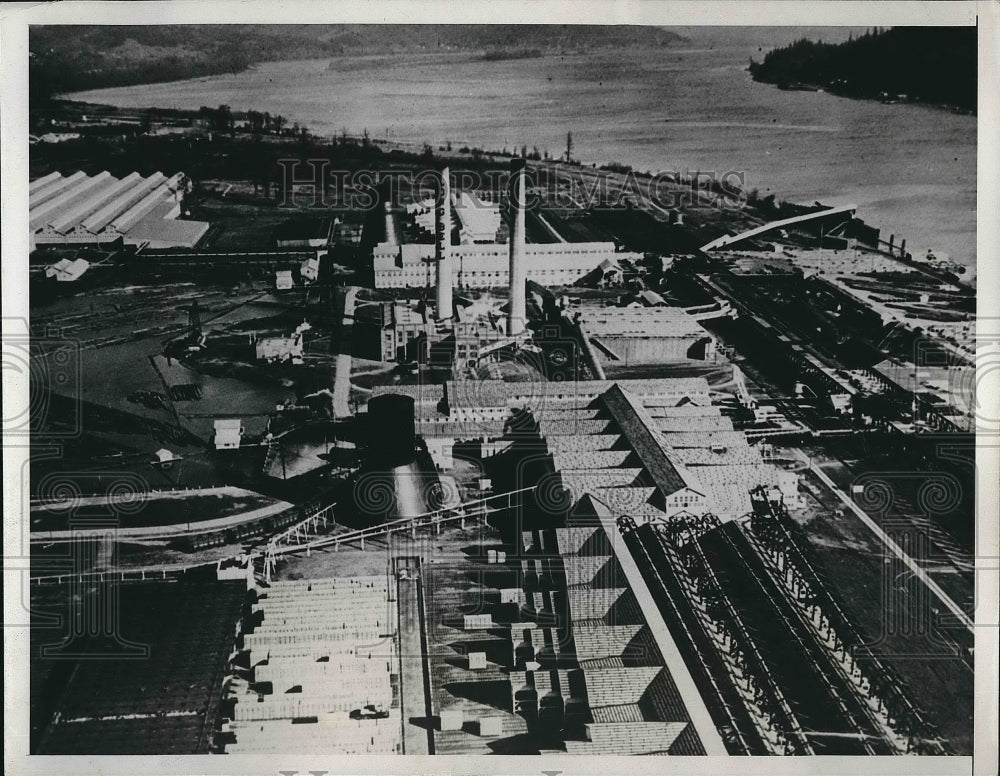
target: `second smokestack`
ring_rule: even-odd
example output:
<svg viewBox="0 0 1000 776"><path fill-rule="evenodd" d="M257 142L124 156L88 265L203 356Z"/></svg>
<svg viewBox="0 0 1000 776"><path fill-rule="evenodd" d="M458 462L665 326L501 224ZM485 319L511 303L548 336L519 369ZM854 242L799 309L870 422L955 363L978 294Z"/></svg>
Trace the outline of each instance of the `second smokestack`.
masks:
<svg viewBox="0 0 1000 776"><path fill-rule="evenodd" d="M437 204L435 224L436 236L436 316L438 321L452 319L453 311L452 286L453 276L451 240L452 224L450 186L450 169L446 166L441 173L441 188L439 200Z"/></svg>
<svg viewBox="0 0 1000 776"><path fill-rule="evenodd" d="M509 247L509 307L507 325L508 336L514 336L524 332L526 321L526 295L525 290L526 278L525 255L525 163L523 159L515 159L511 161L510 202L510 213L511 217Z"/></svg>

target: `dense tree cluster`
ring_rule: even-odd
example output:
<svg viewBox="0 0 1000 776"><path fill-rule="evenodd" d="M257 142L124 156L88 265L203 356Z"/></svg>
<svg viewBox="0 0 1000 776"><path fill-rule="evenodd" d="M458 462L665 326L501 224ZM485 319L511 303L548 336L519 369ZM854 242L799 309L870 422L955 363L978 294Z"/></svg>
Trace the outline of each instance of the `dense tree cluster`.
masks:
<svg viewBox="0 0 1000 776"><path fill-rule="evenodd" d="M751 61L749 69L755 80L787 87L802 85L820 86L846 96L865 98L902 99L951 106L965 110L975 111L977 92L977 35L975 27L897 27L886 30L874 30L839 44L829 44L802 39L788 46L767 52L762 62Z"/></svg>

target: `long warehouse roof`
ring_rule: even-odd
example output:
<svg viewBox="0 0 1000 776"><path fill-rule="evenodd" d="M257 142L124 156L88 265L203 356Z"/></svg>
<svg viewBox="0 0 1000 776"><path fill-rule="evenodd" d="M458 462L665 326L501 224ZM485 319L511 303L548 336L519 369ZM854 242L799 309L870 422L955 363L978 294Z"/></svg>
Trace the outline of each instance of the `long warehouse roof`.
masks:
<svg viewBox="0 0 1000 776"><path fill-rule="evenodd" d="M184 173L176 173L169 178L159 171L145 177L135 171L119 179L106 170L91 177L79 171L65 177L59 173L51 173L30 183L29 224L36 240L44 242L109 241L125 236L127 242L152 244L158 247L175 245L192 246L206 233L209 224L196 221L175 221L179 208L179 193L184 188Z"/></svg>

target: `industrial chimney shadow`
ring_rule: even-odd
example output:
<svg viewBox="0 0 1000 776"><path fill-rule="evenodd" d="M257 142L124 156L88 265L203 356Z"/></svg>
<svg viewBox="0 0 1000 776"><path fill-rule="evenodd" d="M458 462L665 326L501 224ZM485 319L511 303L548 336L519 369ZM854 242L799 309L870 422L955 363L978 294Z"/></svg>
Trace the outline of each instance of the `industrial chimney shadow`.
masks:
<svg viewBox="0 0 1000 776"><path fill-rule="evenodd" d="M429 717L426 716L422 717L408 717L408 723L417 727L427 730L436 730L440 729L439 718L436 716Z"/></svg>
<svg viewBox="0 0 1000 776"><path fill-rule="evenodd" d="M510 552L510 546L501 543L491 544L474 545L462 547L460 551L474 562L485 564L489 563L488 556L488 550Z"/></svg>
<svg viewBox="0 0 1000 776"><path fill-rule="evenodd" d="M488 748L491 750L491 754L504 755L533 754L537 754L539 750L536 739L533 735L527 733L524 733L500 739L487 743Z"/></svg>
<svg viewBox="0 0 1000 776"><path fill-rule="evenodd" d="M487 661L502 666L510 665L513 661L512 647L510 641L499 638L491 639L477 639L457 642L453 642L448 646L455 651L459 657L455 658L447 657L448 661L457 660L459 666L463 668L467 667L468 660L467 655L473 652L480 652L485 653Z"/></svg>
<svg viewBox="0 0 1000 776"><path fill-rule="evenodd" d="M484 681L465 681L445 683L442 688L454 697L461 698L508 712L512 708L513 702L509 680L486 680Z"/></svg>
<svg viewBox="0 0 1000 776"><path fill-rule="evenodd" d="M490 570L473 569L464 573L465 578L475 584L495 589L495 598L499 599L499 589L504 588L520 587L520 578L517 571L504 566Z"/></svg>

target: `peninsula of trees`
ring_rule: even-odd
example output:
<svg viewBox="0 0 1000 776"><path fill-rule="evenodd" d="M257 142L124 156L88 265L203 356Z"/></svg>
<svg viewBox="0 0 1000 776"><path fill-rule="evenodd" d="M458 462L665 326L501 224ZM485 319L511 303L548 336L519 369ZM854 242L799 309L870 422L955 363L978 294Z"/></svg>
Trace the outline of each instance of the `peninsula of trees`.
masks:
<svg viewBox="0 0 1000 776"><path fill-rule="evenodd" d="M762 62L751 61L749 70L755 80L788 89L819 88L847 97L928 103L975 113L977 94L977 32L975 27L897 27L885 30L877 29L839 44L830 44L802 39L788 46L767 52Z"/></svg>

